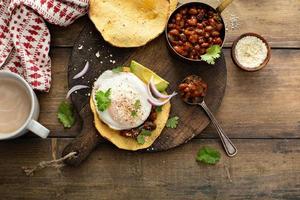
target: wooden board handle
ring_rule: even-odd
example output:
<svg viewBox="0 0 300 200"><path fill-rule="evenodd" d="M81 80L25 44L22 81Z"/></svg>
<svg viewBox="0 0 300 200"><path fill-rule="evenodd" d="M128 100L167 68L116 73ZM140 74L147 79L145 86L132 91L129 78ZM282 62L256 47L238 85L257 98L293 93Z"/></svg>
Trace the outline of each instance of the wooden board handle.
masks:
<svg viewBox="0 0 300 200"><path fill-rule="evenodd" d="M99 143L100 139L100 137L97 131L94 126L93 121L94 121L92 112L91 111L89 105L87 105L82 109L83 110L79 113L83 120L83 127L81 133L73 140L66 146L62 153L62 157L72 152L77 152L76 156L65 160L65 164L72 166L77 166L81 164L90 154L93 150Z"/></svg>
<svg viewBox="0 0 300 200"><path fill-rule="evenodd" d="M223 13L222 12L228 5L232 3L233 0L223 0L221 3L216 9L219 13Z"/></svg>

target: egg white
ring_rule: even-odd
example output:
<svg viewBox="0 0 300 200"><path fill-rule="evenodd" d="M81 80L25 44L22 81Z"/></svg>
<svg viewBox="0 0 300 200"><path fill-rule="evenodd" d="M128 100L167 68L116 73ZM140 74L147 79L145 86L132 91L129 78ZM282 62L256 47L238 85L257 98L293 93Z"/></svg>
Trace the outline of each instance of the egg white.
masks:
<svg viewBox="0 0 300 200"><path fill-rule="evenodd" d="M111 90L111 94L110 96L111 102L110 106L106 110L102 112L97 109L98 117L111 128L115 130L124 130L134 128L139 126L143 124L149 116L151 112L151 104L147 101L148 97L147 88L144 82L143 82L136 76L132 73L128 72L119 72L115 73L110 70L103 72L94 84L93 92L92 95L96 106L95 93L100 90L103 91ZM139 100L140 104L138 109L133 105ZM132 114L132 111L136 111L135 115Z"/></svg>

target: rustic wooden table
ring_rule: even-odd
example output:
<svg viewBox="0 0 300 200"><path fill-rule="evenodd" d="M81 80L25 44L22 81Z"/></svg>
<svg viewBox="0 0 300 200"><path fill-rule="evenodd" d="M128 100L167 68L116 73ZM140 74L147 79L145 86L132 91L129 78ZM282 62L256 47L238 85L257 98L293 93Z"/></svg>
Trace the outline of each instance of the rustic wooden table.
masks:
<svg viewBox="0 0 300 200"><path fill-rule="evenodd" d="M70 129L63 129L62 125L57 121L56 113L59 103L64 99L67 89L67 66L74 42L88 18L84 17L69 27L63 28L50 26L52 37L52 48L51 52L53 81L50 94L38 94L41 105L40 121L51 130L50 138L43 140L30 135L14 140L0 142L0 199L136 199L219 199L224 200L243 199L281 199L300 199L300 77L300 31L299 27L300 11L300 0L294 0L287 1L281 0L235 0L223 14L228 27L228 35L224 51L226 58L228 73L227 90L221 106L216 116L224 129L233 140L239 150L238 156L230 159L224 154L218 137L214 129L210 126L201 134L187 144L166 152L152 153L139 153L122 151L107 143L101 144L89 158L81 166L76 168L48 169L38 172L32 177L27 177L21 170L21 166L33 166L44 160L49 160L60 157L62 149L78 132L80 128L80 122ZM236 37L245 32L256 32L263 35L270 43L272 47L272 56L268 66L260 71L251 73L240 70L233 63L230 56L230 49L232 42ZM195 156L198 149L205 145L212 146L219 149L222 153L221 161L215 166L208 166L195 162ZM236 15L241 26L232 31L231 22L235 22ZM216 6L218 1L206 1Z"/></svg>

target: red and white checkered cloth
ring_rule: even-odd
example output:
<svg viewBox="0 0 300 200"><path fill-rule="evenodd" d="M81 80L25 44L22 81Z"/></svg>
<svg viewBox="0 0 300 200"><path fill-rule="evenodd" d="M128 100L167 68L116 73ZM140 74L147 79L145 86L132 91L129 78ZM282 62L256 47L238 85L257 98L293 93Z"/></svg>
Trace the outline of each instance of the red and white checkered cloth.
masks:
<svg viewBox="0 0 300 200"><path fill-rule="evenodd" d="M72 23L73 21L87 12L89 0L0 0L0 70L9 70L23 76L34 89L47 92L50 88L51 78L51 61L49 56L50 38L49 31L43 19L44 19L50 23L62 26L66 26Z"/></svg>

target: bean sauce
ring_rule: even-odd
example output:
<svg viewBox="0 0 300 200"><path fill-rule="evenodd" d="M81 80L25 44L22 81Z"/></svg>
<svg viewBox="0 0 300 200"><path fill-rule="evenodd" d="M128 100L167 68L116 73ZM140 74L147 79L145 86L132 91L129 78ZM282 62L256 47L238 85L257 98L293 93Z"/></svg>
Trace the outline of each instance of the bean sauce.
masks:
<svg viewBox="0 0 300 200"><path fill-rule="evenodd" d="M220 16L213 9L200 6L194 6L190 7L184 7L179 10L170 20L168 24L167 34L169 41L176 52L181 55L188 58L193 59L200 59L201 55L205 54L208 48L213 45L222 45L221 32L223 25Z"/></svg>
<svg viewBox="0 0 300 200"><path fill-rule="evenodd" d="M198 102L198 100L206 95L207 90L208 86L207 85L200 77L195 75L191 75L184 79L184 81L179 85L179 89L181 96L184 101L194 102Z"/></svg>

